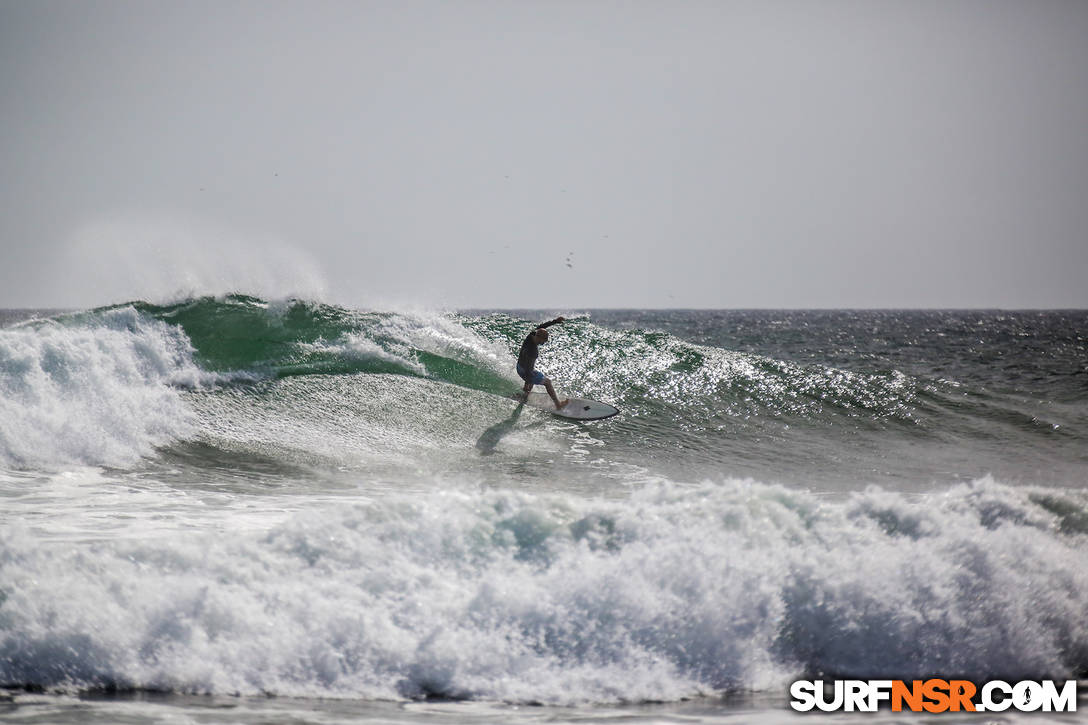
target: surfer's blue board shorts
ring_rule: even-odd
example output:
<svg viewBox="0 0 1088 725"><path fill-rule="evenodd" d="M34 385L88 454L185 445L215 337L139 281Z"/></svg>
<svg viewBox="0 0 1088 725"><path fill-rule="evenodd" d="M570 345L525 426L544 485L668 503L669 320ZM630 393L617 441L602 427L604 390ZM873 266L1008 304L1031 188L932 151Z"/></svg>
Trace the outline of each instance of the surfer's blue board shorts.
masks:
<svg viewBox="0 0 1088 725"><path fill-rule="evenodd" d="M532 379L530 380L523 366L519 365L516 368L518 374L522 379L535 385L542 385L545 381L544 375L538 370L532 370Z"/></svg>

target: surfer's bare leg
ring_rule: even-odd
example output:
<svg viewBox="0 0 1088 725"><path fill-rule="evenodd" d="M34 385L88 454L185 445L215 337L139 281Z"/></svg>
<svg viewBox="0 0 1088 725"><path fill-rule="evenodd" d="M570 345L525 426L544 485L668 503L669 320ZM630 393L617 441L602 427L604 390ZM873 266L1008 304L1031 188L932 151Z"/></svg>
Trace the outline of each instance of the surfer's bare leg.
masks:
<svg viewBox="0 0 1088 725"><path fill-rule="evenodd" d="M562 401L559 400L550 380L546 378L543 383L549 395L553 401L557 409L560 409L570 402L568 398Z"/></svg>

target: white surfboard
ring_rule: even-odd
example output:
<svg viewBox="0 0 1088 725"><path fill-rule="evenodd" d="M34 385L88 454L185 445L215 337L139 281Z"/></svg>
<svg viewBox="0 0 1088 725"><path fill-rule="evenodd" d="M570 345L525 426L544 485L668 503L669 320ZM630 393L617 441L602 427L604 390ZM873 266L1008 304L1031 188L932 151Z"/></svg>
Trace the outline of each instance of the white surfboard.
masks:
<svg viewBox="0 0 1088 725"><path fill-rule="evenodd" d="M561 409L557 409L547 392L534 392L528 395L527 400L524 392L517 393L510 397L518 401L551 413L564 418L587 421L605 419L616 415L621 411L612 405L592 400L572 397L569 402Z"/></svg>

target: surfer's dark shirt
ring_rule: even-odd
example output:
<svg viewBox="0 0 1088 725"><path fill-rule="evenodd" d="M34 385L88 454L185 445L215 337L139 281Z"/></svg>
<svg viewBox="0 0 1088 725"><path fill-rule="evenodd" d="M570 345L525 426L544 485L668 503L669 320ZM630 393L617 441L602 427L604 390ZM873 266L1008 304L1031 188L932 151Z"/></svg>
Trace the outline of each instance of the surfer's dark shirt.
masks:
<svg viewBox="0 0 1088 725"><path fill-rule="evenodd" d="M527 371L533 370L539 354L538 345L533 338L537 329L545 328L556 323L556 319L538 325L525 339L519 352L517 366Z"/></svg>

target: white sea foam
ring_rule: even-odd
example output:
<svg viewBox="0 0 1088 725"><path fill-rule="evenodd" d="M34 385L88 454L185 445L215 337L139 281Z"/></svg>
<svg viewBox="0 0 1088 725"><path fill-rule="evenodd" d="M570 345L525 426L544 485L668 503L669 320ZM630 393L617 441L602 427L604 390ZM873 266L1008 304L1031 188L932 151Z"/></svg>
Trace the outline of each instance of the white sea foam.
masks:
<svg viewBox="0 0 1088 725"><path fill-rule="evenodd" d="M147 319L131 308L121 308L98 315L81 323L38 323L0 330L0 466L13 467L65 465L71 463L125 465L152 451L154 447L190 432L193 421L174 386L197 386L208 379L193 362L188 338L176 327Z"/></svg>
<svg viewBox="0 0 1088 725"><path fill-rule="evenodd" d="M416 310L403 312L384 318L379 326L368 333L376 340L393 348L412 348L443 357L463 362L501 374L505 373L513 379L513 359L508 349L504 345L488 341L470 329L443 314Z"/></svg>
<svg viewBox="0 0 1088 725"><path fill-rule="evenodd" d="M339 353L347 359L369 360L390 365L394 369L403 369L421 377L433 374L421 358L421 353L459 362L516 382L513 370L514 358L505 346L487 340L468 328L449 318L446 314L416 310L408 310L384 315L372 326L363 331L346 333L338 339L302 345L303 350Z"/></svg>
<svg viewBox="0 0 1088 725"><path fill-rule="evenodd" d="M805 671L867 676L1065 677L1088 667L1086 538L1075 530L1086 502L1072 492L1030 493L985 480L922 498L870 490L836 501L775 486L734 481L693 487L663 482L620 501L465 489L346 505L321 505L261 532L179 533L170 537L72 546L9 530L0 540L0 681L76 687L115 685L180 691L391 698L437 695L549 703L671 700L726 688L775 689Z"/></svg>

